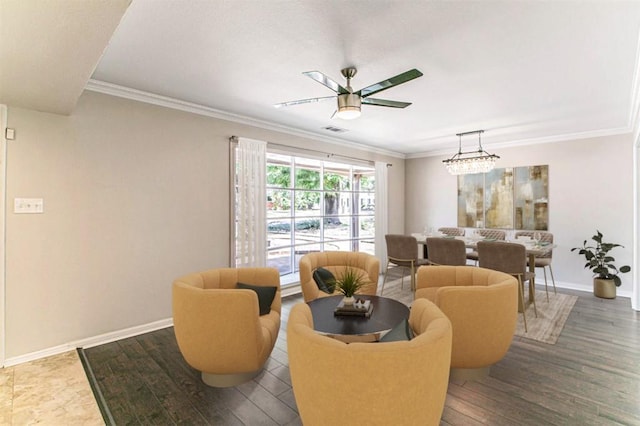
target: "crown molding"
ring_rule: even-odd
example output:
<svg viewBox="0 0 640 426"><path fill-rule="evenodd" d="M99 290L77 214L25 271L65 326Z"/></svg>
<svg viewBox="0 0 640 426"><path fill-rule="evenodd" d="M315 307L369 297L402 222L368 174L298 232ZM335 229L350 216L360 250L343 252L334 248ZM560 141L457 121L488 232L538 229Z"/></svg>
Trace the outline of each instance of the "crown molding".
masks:
<svg viewBox="0 0 640 426"><path fill-rule="evenodd" d="M85 88L87 90L136 101L237 123L272 131L275 131L335 145L402 159L412 159L447 155L451 155L453 151L445 149L433 150L417 153L405 154L327 136L232 113L201 105L97 80L90 79ZM526 139L488 144L483 142L485 149L508 148L531 145L562 142L571 140L620 135L621 134L634 133L634 140L640 144L640 70L637 68L634 78L631 110L627 127L591 131ZM637 60L640 61L640 48Z"/></svg>
<svg viewBox="0 0 640 426"><path fill-rule="evenodd" d="M329 137L316 133L302 130L224 111L190 102L151 93L94 79L90 79L85 87L86 90L173 109L260 128L266 130L275 131L318 141L378 154L402 159L406 158L405 154L393 151L378 148L350 141Z"/></svg>
<svg viewBox="0 0 640 426"><path fill-rule="evenodd" d="M582 132L560 135L556 135L538 138L523 139L512 141L487 144L483 141L483 149L488 150L499 148L509 148L541 144L562 142L566 141L619 135L624 134L630 134L633 130L628 127L621 127L623 128L604 129L592 131ZM410 159L439 156L444 155L450 156L455 153L453 149L445 150L440 150L428 151L420 153L407 154L405 159Z"/></svg>

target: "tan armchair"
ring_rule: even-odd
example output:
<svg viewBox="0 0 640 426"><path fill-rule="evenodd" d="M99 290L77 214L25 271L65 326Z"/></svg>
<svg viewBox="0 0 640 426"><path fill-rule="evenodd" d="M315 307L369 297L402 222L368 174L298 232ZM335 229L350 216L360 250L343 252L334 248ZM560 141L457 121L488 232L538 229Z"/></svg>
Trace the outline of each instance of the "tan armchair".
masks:
<svg viewBox="0 0 640 426"><path fill-rule="evenodd" d="M274 268L220 268L187 275L173 281L173 317L175 334L180 351L189 365L202 373L202 380L210 386L221 387L233 386L249 380L258 374L272 351L279 333L281 308L280 278L278 270ZM235 288L238 282L259 286L276 287L276 292L268 314L259 316L259 303L256 290Z"/></svg>
<svg viewBox="0 0 640 426"><path fill-rule="evenodd" d="M347 268L350 268L358 273L365 283L358 293L363 294L376 295L378 278L380 269L380 262L378 258L369 254L362 252L334 251L325 251L305 254L299 261L299 271L301 288L305 302L332 295L319 290L317 285L313 278L313 273L317 268L322 267L332 272L335 277L339 278ZM335 291L333 295L340 294Z"/></svg>
<svg viewBox="0 0 640 426"><path fill-rule="evenodd" d="M313 330L313 320L310 309L306 304L301 303L293 306L288 320L287 339L290 374L296 403L302 422L305 426L346 425L438 425L441 417L447 392L451 354L451 323L434 304L426 300L416 300L412 306L409 323L416 335L412 340L381 343L345 343L317 333Z"/></svg>
<svg viewBox="0 0 640 426"><path fill-rule="evenodd" d="M415 303L423 297L435 303L451 321L453 329L452 357L451 361L452 377L459 378L473 378L487 375L491 365L499 361L508 351L516 328L518 301L518 282L513 276L500 272L472 266L429 266L419 268L416 281Z"/></svg>

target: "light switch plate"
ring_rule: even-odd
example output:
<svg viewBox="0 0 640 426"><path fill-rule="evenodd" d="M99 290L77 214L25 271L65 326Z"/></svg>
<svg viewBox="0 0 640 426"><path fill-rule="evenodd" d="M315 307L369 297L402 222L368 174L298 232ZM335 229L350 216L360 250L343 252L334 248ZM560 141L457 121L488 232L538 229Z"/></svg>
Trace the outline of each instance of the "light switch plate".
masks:
<svg viewBox="0 0 640 426"><path fill-rule="evenodd" d="M27 213L35 214L44 212L44 204L42 198L14 198L14 213L22 214Z"/></svg>

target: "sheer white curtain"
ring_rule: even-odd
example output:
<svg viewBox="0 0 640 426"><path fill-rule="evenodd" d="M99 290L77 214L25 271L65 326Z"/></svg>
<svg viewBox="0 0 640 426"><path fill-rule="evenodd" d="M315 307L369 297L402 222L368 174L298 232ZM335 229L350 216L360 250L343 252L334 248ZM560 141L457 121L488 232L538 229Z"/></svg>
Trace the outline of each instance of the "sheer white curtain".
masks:
<svg viewBox="0 0 640 426"><path fill-rule="evenodd" d="M386 264L387 255L385 236L388 232L388 165L384 162L375 162L375 185L376 190L375 197L375 253L380 261L381 272Z"/></svg>
<svg viewBox="0 0 640 426"><path fill-rule="evenodd" d="M237 228L236 249L238 257L237 266L242 267L256 266L257 267L266 266L266 142L242 138L238 138L237 173L238 185L237 204Z"/></svg>

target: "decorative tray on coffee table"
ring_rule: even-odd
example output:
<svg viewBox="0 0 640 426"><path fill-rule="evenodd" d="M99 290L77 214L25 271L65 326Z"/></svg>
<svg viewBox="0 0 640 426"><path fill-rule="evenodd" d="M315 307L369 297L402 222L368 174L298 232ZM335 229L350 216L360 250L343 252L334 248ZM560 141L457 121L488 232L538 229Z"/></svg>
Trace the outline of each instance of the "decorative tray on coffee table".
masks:
<svg viewBox="0 0 640 426"><path fill-rule="evenodd" d="M347 316L353 316L370 317L373 309L373 305L372 305L370 300L364 299L360 299L356 298L355 302L352 304L345 304L343 300L338 304L334 311L334 315Z"/></svg>

